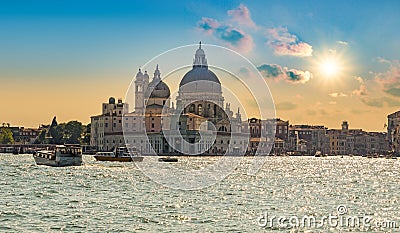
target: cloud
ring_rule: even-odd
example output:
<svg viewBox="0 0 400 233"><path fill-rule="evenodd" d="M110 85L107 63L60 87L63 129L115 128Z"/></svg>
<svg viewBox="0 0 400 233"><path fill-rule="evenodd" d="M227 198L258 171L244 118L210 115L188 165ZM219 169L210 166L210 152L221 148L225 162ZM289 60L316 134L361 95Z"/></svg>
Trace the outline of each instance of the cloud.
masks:
<svg viewBox="0 0 400 233"><path fill-rule="evenodd" d="M281 56L287 55L288 56L292 56L303 57L312 56L312 46L307 43L300 41L296 35L289 33L287 28L281 27L276 28L272 28L268 29L267 28L268 38L267 44L273 49L275 54Z"/></svg>
<svg viewBox="0 0 400 233"><path fill-rule="evenodd" d="M335 101L330 101L329 104L332 105L336 105L338 103Z"/></svg>
<svg viewBox="0 0 400 233"><path fill-rule="evenodd" d="M276 104L276 108L279 110L293 110L298 107L297 106L297 105L291 102L284 101L286 102L281 102Z"/></svg>
<svg viewBox="0 0 400 233"><path fill-rule="evenodd" d="M367 105L373 107L380 108L384 107L385 104L389 106L390 107L400 107L400 101L387 97L382 97L380 98L373 98L369 99L365 98L366 99L361 99L362 102Z"/></svg>
<svg viewBox="0 0 400 233"><path fill-rule="evenodd" d="M243 31L239 29L232 26L221 23L214 19L210 18L203 17L198 23L198 28L207 34L213 36L223 42L227 45L233 49L237 49L243 52L248 52L252 50L253 46L253 41L251 36Z"/></svg>
<svg viewBox="0 0 400 233"><path fill-rule="evenodd" d="M392 88L388 88L385 92L391 95L398 97L400 97L400 89L399 87L396 87Z"/></svg>
<svg viewBox="0 0 400 233"><path fill-rule="evenodd" d="M355 76L354 79L358 82L360 83L360 87L359 88L352 91L351 95L361 96L365 96L368 95L368 91L363 78L359 76Z"/></svg>
<svg viewBox="0 0 400 233"><path fill-rule="evenodd" d="M245 75L249 75L250 72L249 69L245 67L241 67L239 70L240 73Z"/></svg>
<svg viewBox="0 0 400 233"><path fill-rule="evenodd" d="M390 65L389 69L385 72L376 74L374 79L377 84L378 82L378 84L382 91L392 96L400 97L400 62L398 61L390 61L384 60L380 62L391 64Z"/></svg>
<svg viewBox="0 0 400 233"><path fill-rule="evenodd" d="M318 113L314 110L309 109L305 111L307 112L306 113L311 116L313 116L317 114Z"/></svg>
<svg viewBox="0 0 400 233"><path fill-rule="evenodd" d="M361 84L359 88L360 89L356 89L352 91L352 95L360 96L364 96L368 95L368 91L365 85L363 84Z"/></svg>
<svg viewBox="0 0 400 233"><path fill-rule="evenodd" d="M339 97L345 97L348 95L344 93L341 92L339 93L334 92L336 93L330 93L329 96L334 98Z"/></svg>
<svg viewBox="0 0 400 233"><path fill-rule="evenodd" d="M349 42L339 40L339 41L336 42L341 45L346 45L347 47L348 43Z"/></svg>
<svg viewBox="0 0 400 233"><path fill-rule="evenodd" d="M216 20L211 18L203 17L201 21L198 22L198 28L202 29L205 32L209 34L212 34L216 28L220 27L220 23Z"/></svg>
<svg viewBox="0 0 400 233"><path fill-rule="evenodd" d="M363 78L358 76L357 76L353 78L359 82L359 83L363 84L364 82Z"/></svg>
<svg viewBox="0 0 400 233"><path fill-rule="evenodd" d="M384 63L391 64L391 61L388 60L381 57L376 57L376 61L380 63Z"/></svg>
<svg viewBox="0 0 400 233"><path fill-rule="evenodd" d="M296 84L300 83L303 84L307 82L312 78L312 74L308 71L304 71L293 69L289 69L286 67L282 67L278 65L274 64L263 64L257 68L263 76L264 78L278 80L283 80L287 82Z"/></svg>
<svg viewBox="0 0 400 233"><path fill-rule="evenodd" d="M232 20L240 25L247 26L247 27L256 28L256 24L254 22L251 18L249 9L244 5L242 4L241 3L238 7L232 10L230 10L226 13L232 18Z"/></svg>

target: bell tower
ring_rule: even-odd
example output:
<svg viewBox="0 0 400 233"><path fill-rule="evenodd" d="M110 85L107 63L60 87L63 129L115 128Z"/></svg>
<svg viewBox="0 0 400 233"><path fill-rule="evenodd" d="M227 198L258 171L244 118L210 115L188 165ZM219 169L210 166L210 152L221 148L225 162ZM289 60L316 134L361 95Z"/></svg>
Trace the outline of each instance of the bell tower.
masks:
<svg viewBox="0 0 400 233"><path fill-rule="evenodd" d="M142 73L140 67L139 70L137 74L136 73L135 88L135 112L141 114L145 113L144 112L144 93L147 88L147 86L145 82L145 75ZM148 74L147 76L147 85L148 83Z"/></svg>

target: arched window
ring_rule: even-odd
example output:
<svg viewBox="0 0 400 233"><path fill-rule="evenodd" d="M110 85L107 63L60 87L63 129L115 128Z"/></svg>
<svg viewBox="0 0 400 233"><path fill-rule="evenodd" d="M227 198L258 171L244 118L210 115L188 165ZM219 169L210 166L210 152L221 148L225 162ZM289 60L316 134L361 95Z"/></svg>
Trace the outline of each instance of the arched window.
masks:
<svg viewBox="0 0 400 233"><path fill-rule="evenodd" d="M195 105L193 104L191 104L189 108L189 112L192 113L194 113L195 109Z"/></svg>
<svg viewBox="0 0 400 233"><path fill-rule="evenodd" d="M199 104L197 108L198 115L202 115L202 104Z"/></svg>
<svg viewBox="0 0 400 233"><path fill-rule="evenodd" d="M227 130L228 129L224 126L220 126L218 130L218 131L222 132L226 132Z"/></svg>

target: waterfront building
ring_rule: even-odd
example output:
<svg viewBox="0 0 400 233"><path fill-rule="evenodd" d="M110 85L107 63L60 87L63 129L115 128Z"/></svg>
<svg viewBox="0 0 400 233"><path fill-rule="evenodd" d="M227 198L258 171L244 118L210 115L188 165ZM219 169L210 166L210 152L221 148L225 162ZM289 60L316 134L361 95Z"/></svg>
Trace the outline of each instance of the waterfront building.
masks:
<svg viewBox="0 0 400 233"><path fill-rule="evenodd" d="M20 127L16 126L11 126L8 124L3 124L3 126L0 126L0 130L4 127L10 129L11 132L14 140L14 144L33 144L35 140L38 136L41 130L42 129Z"/></svg>
<svg viewBox="0 0 400 233"><path fill-rule="evenodd" d="M327 131L329 136L330 154L336 155L347 154L354 154L358 155L373 154L377 153L381 154L385 154L389 149L389 142L387 138L387 134L382 132L366 132L361 129L349 129L349 125L347 121L342 122L342 129L330 129Z"/></svg>
<svg viewBox="0 0 400 233"><path fill-rule="evenodd" d="M400 111L399 111L392 113L387 116L388 120L387 127L387 137L389 142L390 148L396 152L396 153L400 153Z"/></svg>
<svg viewBox="0 0 400 233"><path fill-rule="evenodd" d="M325 153L329 153L329 139L327 133L327 128L323 126L305 125L291 125L289 128L289 142L288 149L294 151L302 151L308 154L314 155L316 151L320 151L325 154Z"/></svg>
<svg viewBox="0 0 400 233"><path fill-rule="evenodd" d="M276 154L280 154L285 152L288 141L289 135L289 121L284 121L278 118L264 120L256 118L251 118L246 121L249 128L250 142L248 146L247 153L253 155L257 152L261 154L266 154L269 150L269 146L271 146L271 153Z"/></svg>
<svg viewBox="0 0 400 233"><path fill-rule="evenodd" d="M102 104L102 115L92 116L91 119L91 136L90 145L95 147L99 150L103 150L108 151L120 146L124 146L125 144L123 134L122 120L124 113L128 111L129 107L128 103L123 103L122 99L118 99L117 103L114 97L110 97L108 102Z"/></svg>
<svg viewBox="0 0 400 233"><path fill-rule="evenodd" d="M157 64L151 83L146 70L144 75L140 69L134 82L135 86L135 112L129 112L129 106L119 100L120 107L113 105L114 99L110 98L109 103L103 105L103 114L91 117L92 126L91 130L92 134L91 145L97 147L98 150L108 150L127 144L139 146L139 151L144 154L175 154L181 152L187 154L219 154L239 152L245 152L248 144L248 134L242 124L241 115L239 109L234 115L229 103L225 104L220 81L216 75L208 67L206 56L200 44L195 53L192 69L187 72L180 81L178 95L176 99L176 109L170 102L170 91L168 85L162 81L161 73Z"/></svg>

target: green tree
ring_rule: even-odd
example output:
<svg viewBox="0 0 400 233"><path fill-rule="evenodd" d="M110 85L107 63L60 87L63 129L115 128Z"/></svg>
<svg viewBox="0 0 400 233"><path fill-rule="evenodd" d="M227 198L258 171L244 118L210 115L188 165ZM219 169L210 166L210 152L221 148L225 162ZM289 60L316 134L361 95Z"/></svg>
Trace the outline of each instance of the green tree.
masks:
<svg viewBox="0 0 400 233"><path fill-rule="evenodd" d="M65 142L64 137L65 123L62 123L52 128L51 137L49 141L52 144L64 144Z"/></svg>
<svg viewBox="0 0 400 233"><path fill-rule="evenodd" d="M14 142L13 134L11 130L7 127L2 127L1 131L0 132L0 144L13 144Z"/></svg>
<svg viewBox="0 0 400 233"><path fill-rule="evenodd" d="M46 143L46 130L42 130L37 137L34 142L34 144L42 144Z"/></svg>
<svg viewBox="0 0 400 233"><path fill-rule="evenodd" d="M87 124L89 125L84 126L84 130L82 140L82 144L90 145L88 144L90 144L91 128L91 123Z"/></svg>
<svg viewBox="0 0 400 233"><path fill-rule="evenodd" d="M84 130L84 128L81 122L75 121L71 121L67 123L66 122L64 129L64 138L65 143L72 144L80 144L82 141L82 137Z"/></svg>

